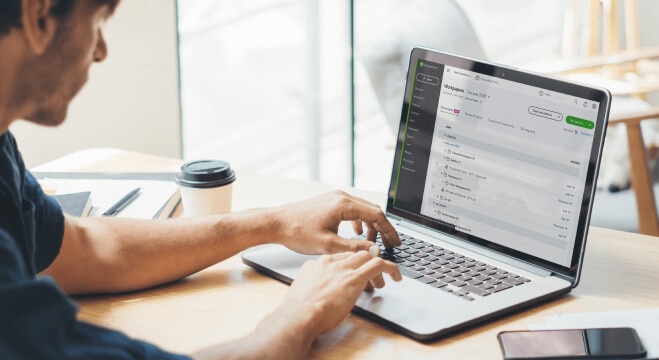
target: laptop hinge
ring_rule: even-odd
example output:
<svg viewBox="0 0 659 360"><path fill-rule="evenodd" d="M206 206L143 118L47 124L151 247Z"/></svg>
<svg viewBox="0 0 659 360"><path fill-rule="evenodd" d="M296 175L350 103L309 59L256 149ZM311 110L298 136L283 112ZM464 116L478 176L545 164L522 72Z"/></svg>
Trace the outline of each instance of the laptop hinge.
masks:
<svg viewBox="0 0 659 360"><path fill-rule="evenodd" d="M439 237L443 241L445 241L451 244L510 265L524 270L540 276L545 277L551 276L552 272L535 265L511 257L477 245L471 244L461 239L456 238L446 234L438 233L437 231L418 224L413 223L404 219L397 218L398 225L407 229L435 238Z"/></svg>

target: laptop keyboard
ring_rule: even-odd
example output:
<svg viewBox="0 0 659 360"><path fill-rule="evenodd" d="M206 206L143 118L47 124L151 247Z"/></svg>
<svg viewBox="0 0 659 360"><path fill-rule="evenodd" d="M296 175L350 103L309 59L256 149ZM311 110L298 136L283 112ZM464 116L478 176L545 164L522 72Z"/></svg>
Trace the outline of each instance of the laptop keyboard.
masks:
<svg viewBox="0 0 659 360"><path fill-rule="evenodd" d="M381 250L381 258L398 263L401 274L459 297L465 300L470 301L522 285L531 280L516 274L476 260L458 253L407 235L399 233L402 242L401 246L391 249L385 249L378 234L377 242Z"/></svg>

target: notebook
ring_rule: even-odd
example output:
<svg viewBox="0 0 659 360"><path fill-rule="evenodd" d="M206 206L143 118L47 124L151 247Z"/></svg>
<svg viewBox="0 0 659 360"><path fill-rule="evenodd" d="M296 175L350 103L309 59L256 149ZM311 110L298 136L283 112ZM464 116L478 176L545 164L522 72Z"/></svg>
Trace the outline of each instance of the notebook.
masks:
<svg viewBox="0 0 659 360"><path fill-rule="evenodd" d="M404 246L382 252L382 256L397 263L404 276L402 282L388 281L384 288L362 293L353 312L417 340L430 341L492 318L569 293L579 282L596 182L610 104L610 95L608 91L486 62L422 48L414 48L411 53L386 209L387 216L400 233ZM242 253L245 263L279 280L291 282L303 262L313 257L294 253L278 245L271 245Z"/></svg>
<svg viewBox="0 0 659 360"><path fill-rule="evenodd" d="M162 219L169 218L180 202L181 197L178 185L173 181L177 173L119 173L77 172L34 172L33 174L39 181L43 189L50 194L60 196L71 193L86 191L90 192L90 196L93 205L88 212L89 217L98 217L136 187L141 189L139 196L117 215L117 217L144 219Z"/></svg>
<svg viewBox="0 0 659 360"><path fill-rule="evenodd" d="M89 215L92 209L91 191L78 192L61 194L52 194L53 198L58 202L61 207L63 212L74 217L85 217Z"/></svg>

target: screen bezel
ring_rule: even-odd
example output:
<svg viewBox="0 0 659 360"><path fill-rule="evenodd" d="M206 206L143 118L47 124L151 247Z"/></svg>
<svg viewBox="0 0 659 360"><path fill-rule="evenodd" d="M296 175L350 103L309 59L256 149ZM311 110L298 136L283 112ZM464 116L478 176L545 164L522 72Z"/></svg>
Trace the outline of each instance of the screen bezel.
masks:
<svg viewBox="0 0 659 360"><path fill-rule="evenodd" d="M603 143L607 125L611 96L608 90L579 84L496 64L420 47L414 47L411 52L400 122L394 159L386 209L387 213L423 226L440 231L445 234L543 268L561 276L571 282L573 287L578 284L581 262L583 258L596 184ZM512 81L599 102L599 109L594 130L593 142L590 154L584 191L572 259L569 266L563 266L495 243L460 231L429 217L407 211L393 205L396 188L397 169L403 142L408 110L410 105L411 86L414 73L414 65L419 59L479 73L484 75Z"/></svg>

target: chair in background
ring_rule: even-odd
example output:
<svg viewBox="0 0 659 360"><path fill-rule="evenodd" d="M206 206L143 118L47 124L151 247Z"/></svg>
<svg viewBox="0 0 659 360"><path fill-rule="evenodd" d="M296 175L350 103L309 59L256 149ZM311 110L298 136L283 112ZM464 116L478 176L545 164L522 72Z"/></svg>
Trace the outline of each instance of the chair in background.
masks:
<svg viewBox="0 0 659 360"><path fill-rule="evenodd" d="M609 119L609 126L624 126L626 130L631 179L631 189L613 193L602 190L597 190L591 224L597 226L613 228L626 231L636 232L648 235L659 236L659 217L655 195L655 187L659 192L659 185L655 184L650 166L650 157L643 138L642 121L659 118L659 106L647 110Z"/></svg>
<svg viewBox="0 0 659 360"><path fill-rule="evenodd" d="M568 18L577 19L578 10L586 10L588 22L586 41L582 46L584 54L567 54L573 59L559 63L550 72L562 77L607 88L613 95L611 114L598 185L591 224L599 226L659 236L659 220L654 189L656 180L654 173L657 144L659 144L659 109L648 102L648 95L659 91L659 47L640 47L639 42L638 17L638 0L592 0L588 3L574 0L568 11L573 14ZM654 149L655 154L650 154L648 149ZM572 34L576 38L576 31L572 30Z"/></svg>

